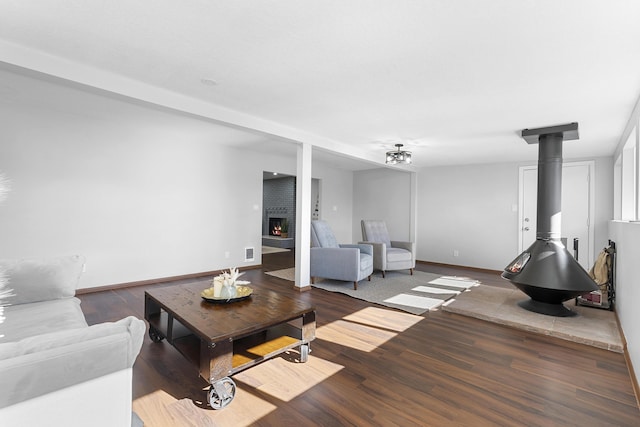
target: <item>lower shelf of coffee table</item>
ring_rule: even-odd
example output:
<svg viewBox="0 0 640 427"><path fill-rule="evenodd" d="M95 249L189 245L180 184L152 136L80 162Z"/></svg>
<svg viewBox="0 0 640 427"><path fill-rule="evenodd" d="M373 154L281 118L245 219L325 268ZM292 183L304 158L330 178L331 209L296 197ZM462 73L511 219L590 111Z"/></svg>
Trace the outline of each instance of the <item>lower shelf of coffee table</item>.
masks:
<svg viewBox="0 0 640 427"><path fill-rule="evenodd" d="M239 341L234 343L234 352L232 360L232 366L234 370L238 370L247 366L274 356L292 348L299 346L301 342L299 338L295 338L291 336L293 331L285 331L283 327L279 327L277 331L268 331L275 332L273 339L267 334L266 340L260 344L254 345L248 342ZM289 335L276 335L289 332Z"/></svg>
<svg viewBox="0 0 640 427"><path fill-rule="evenodd" d="M284 323L244 337L233 340L232 368L234 373L261 362L302 344L302 332L300 328L289 323ZM206 345L201 339L175 319L173 320L171 337L167 336L167 315L165 311L158 315L150 316L149 321L150 325L163 334L169 343L175 347L180 353L197 366L200 364L201 345Z"/></svg>

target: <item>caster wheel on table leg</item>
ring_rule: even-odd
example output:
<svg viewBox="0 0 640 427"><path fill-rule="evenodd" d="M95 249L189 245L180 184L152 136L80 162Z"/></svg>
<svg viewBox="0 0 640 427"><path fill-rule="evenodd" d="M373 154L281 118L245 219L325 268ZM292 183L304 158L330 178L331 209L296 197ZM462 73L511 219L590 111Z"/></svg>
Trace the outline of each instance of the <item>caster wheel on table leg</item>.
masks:
<svg viewBox="0 0 640 427"><path fill-rule="evenodd" d="M152 341L158 343L156 342L161 342L164 338L164 336L157 330L153 327L149 327L149 336Z"/></svg>
<svg viewBox="0 0 640 427"><path fill-rule="evenodd" d="M212 384L207 396L209 405L214 409L221 409L227 406L234 399L236 390L236 384L231 378L226 377Z"/></svg>

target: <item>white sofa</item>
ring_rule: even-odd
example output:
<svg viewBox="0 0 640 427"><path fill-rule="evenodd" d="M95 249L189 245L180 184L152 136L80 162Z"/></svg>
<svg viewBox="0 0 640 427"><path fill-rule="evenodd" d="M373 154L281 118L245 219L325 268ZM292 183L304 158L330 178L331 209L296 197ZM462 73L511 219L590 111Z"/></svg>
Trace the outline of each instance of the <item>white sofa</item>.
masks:
<svg viewBox="0 0 640 427"><path fill-rule="evenodd" d="M0 260L0 282L11 295L0 298L0 384L0 426L100 426L111 427L141 425L139 418L132 413L132 367L141 348L146 327L144 321L134 317L88 326L75 293L80 276L83 270L84 260L82 256L66 256L42 260Z"/></svg>

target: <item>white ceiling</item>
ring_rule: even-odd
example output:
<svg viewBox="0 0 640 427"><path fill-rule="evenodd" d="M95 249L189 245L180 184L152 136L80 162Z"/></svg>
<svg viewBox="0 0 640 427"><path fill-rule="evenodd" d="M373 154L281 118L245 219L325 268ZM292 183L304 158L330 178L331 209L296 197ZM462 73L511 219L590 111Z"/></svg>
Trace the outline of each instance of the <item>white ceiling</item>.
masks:
<svg viewBox="0 0 640 427"><path fill-rule="evenodd" d="M48 0L0 0L0 61L243 128L253 129L270 141L292 140L306 142L318 147L318 156L336 160L326 150L342 153L340 162L361 169L383 160L384 153L399 142L412 150L416 167L536 159L538 149L519 138L519 130L578 121L581 140L564 143L565 158L611 156L640 94L640 0L428 0L272 1L170 0L68 0L59 3ZM212 85L202 84L205 78L217 82ZM350 156L367 160L352 163ZM250 142L255 145L255 131Z"/></svg>

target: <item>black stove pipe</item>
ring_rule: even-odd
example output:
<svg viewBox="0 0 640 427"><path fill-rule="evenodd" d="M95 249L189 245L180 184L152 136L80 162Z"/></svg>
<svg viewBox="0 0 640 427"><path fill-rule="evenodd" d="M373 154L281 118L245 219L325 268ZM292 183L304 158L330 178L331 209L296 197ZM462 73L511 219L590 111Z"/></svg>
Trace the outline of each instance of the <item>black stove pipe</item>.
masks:
<svg viewBox="0 0 640 427"><path fill-rule="evenodd" d="M563 138L562 133L549 134L541 135L539 139L538 177L537 212L537 220L536 239L549 240L560 240L561 236L561 207L562 161L562 148Z"/></svg>

